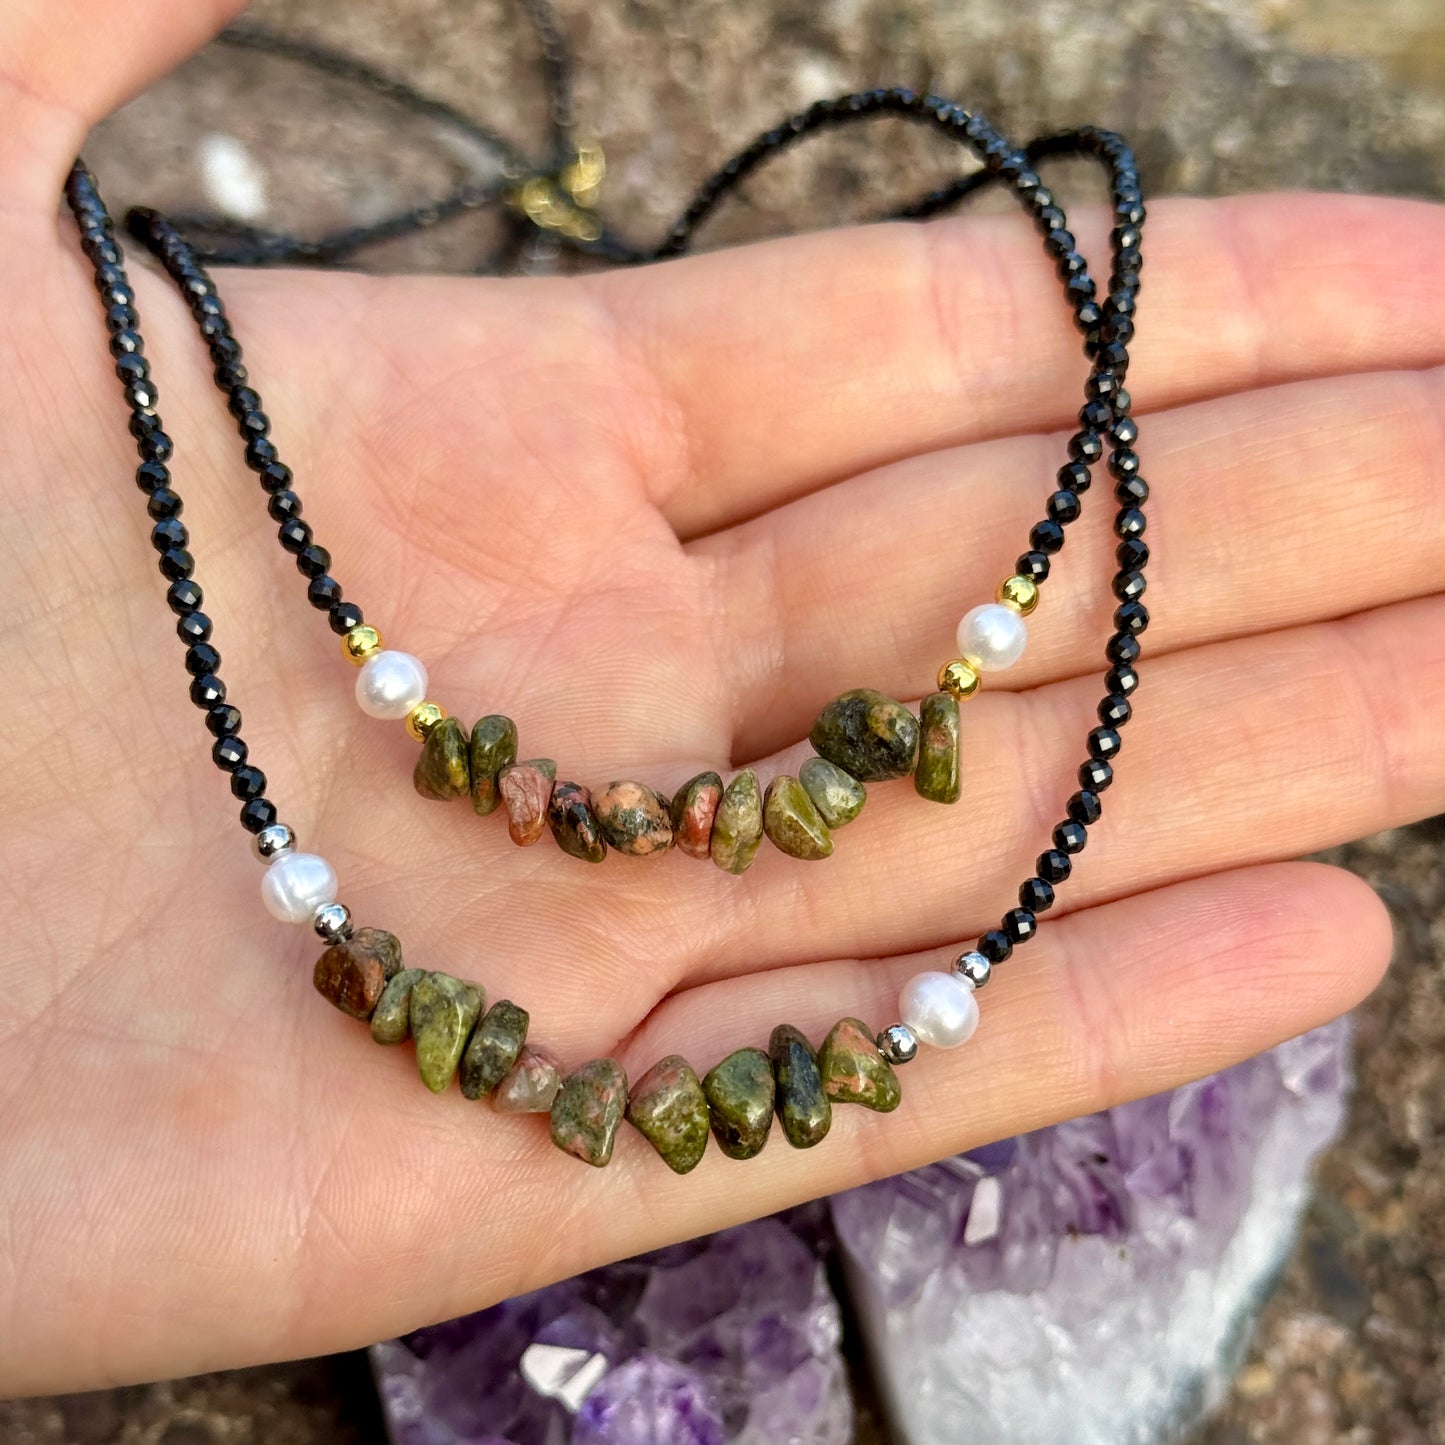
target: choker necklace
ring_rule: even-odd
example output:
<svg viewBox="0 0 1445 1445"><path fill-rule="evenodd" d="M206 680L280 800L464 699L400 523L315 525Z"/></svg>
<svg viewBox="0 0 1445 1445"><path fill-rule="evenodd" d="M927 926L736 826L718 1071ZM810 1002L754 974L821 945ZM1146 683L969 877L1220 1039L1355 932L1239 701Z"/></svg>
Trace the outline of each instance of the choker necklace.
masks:
<svg viewBox="0 0 1445 1445"><path fill-rule="evenodd" d="M946 662L918 714L867 688L845 693L821 711L809 737L818 755L762 791L755 771L696 776L670 800L642 782L611 782L595 793L558 779L551 760L519 760L516 725L501 715L486 716L469 732L426 696L427 672L418 658L388 649L332 575L330 553L314 541L210 275L177 227L151 210L131 212L129 228L158 259L189 304L286 551L294 556L312 605L326 614L348 660L361 665L355 695L370 716L401 720L421 745L414 786L426 798L470 798L478 814L504 809L513 841L528 846L549 829L566 854L600 863L609 850L639 856L677 848L738 874L752 864L765 836L792 857L818 859L832 852L832 831L858 815L869 783L911 776L921 797L946 804L958 800L960 705L977 691L983 674L1012 664L1025 646L1026 622L1107 444L1117 510L1116 606L1105 689L1074 794L1013 907L947 970L919 973L901 989L898 1021L876 1033L852 1016L837 1022L816 1051L799 1029L780 1023L765 1049L742 1046L700 1077L681 1056L664 1057L631 1086L617 1061L597 1058L569 1071L528 1037L528 1012L508 999L486 1006L483 987L440 972L405 967L397 937L379 928L354 928L331 866L319 855L298 851L240 737L241 713L228 701L169 466L173 448L157 414L157 398L114 225L83 162L74 163L65 191L95 276L140 458L137 471L196 703L213 737L212 760L228 775L256 856L266 865L261 897L276 919L313 926L326 945L312 975L318 992L388 1045L413 1039L422 1082L439 1093L458 1075L463 1094L505 1111L548 1113L553 1142L588 1164L606 1165L625 1116L678 1174L697 1166L712 1135L726 1156L749 1159L765 1146L775 1114L790 1146L808 1148L828 1134L833 1104L854 1103L889 1113L902 1099L895 1066L911 1061L921 1043L946 1049L965 1043L979 1023L975 993L1037 928L1100 813L1138 680L1139 635L1144 631L1145 499L1125 378L1139 282L1144 208L1132 151L1119 135L1088 127L1016 149L981 117L943 99L890 88L818 103L753 141L709 180L652 256L679 253L722 196L758 164L811 132L869 115L894 114L934 127L974 152L984 169L908 208L923 216L989 181L1006 186L1029 212L1062 281L1090 362L1083 406L1043 519L993 600L970 610L958 627L958 657ZM1102 302L1061 210L1033 165L1055 154L1090 154L1107 168L1112 188L1111 275Z"/></svg>

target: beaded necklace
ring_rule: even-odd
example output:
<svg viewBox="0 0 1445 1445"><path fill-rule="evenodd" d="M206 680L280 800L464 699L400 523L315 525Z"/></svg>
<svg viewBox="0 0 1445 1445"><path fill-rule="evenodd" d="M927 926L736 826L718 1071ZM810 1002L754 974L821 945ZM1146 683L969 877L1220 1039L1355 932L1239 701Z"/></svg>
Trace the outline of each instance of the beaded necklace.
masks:
<svg viewBox="0 0 1445 1445"><path fill-rule="evenodd" d="M528 1037L528 1012L508 999L487 1005L482 987L445 973L406 967L397 937L381 928L354 928L329 862L296 847L241 736L241 712L229 702L169 466L171 455L115 228L89 171L77 160L65 188L101 300L141 462L136 471L197 705L264 871L262 900L276 919L313 926L327 946L312 971L317 991L387 1045L413 1039L421 1079L435 1093L458 1077L463 1094L505 1111L547 1113L554 1143L593 1166L607 1164L624 1117L678 1174L699 1164L711 1136L730 1158L751 1158L765 1147L775 1115L789 1145L806 1149L827 1136L834 1104L853 1103L888 1113L902 1100L896 1067L914 1059L920 1044L949 1049L968 1041L979 1021L976 993L1017 946L1032 939L1100 813L1138 681L1139 636L1145 629L1145 500L1125 379L1139 279L1144 208L1133 154L1119 135L1087 127L1016 149L981 117L938 97L885 88L816 104L756 139L707 181L660 246L629 260L679 254L720 199L757 165L813 131L884 113L932 126L974 153L983 169L912 204L902 214L927 216L989 181L1008 187L1030 214L1059 275L1090 361L1083 407L1045 512L1008 577L958 624L958 656L945 661L918 714L869 688L847 692L823 709L809 735L818 756L762 788L755 771L699 774L669 799L643 782L613 781L596 792L561 779L551 759L519 759L516 725L494 713L467 730L427 696L427 669L413 655L388 649L332 575L330 552L315 542L210 274L177 226L151 210L132 211L128 227L159 260L188 302L285 548L359 673L356 699L370 716L401 721L421 745L413 786L426 799L469 799L478 815L504 810L513 842L526 847L550 830L563 852L590 862L680 850L738 875L754 863L764 838L795 858L822 859L833 851L833 833L860 813L870 784L911 776L919 796L944 805L958 801L961 709L987 674L1017 661L1043 584L1107 445L1118 510L1114 629L1104 649L1110 667L1075 792L1011 909L948 969L917 974L901 989L898 1021L876 1032L856 1017L839 1019L818 1048L786 1022L773 1029L767 1048L741 1046L700 1077L683 1057L666 1056L631 1085L615 1059L595 1059L570 1069ZM1104 301L1035 162L1062 153L1091 155L1107 168L1112 189L1111 274ZM600 238L574 222L563 232L584 249ZM251 243L284 251L257 234Z"/></svg>

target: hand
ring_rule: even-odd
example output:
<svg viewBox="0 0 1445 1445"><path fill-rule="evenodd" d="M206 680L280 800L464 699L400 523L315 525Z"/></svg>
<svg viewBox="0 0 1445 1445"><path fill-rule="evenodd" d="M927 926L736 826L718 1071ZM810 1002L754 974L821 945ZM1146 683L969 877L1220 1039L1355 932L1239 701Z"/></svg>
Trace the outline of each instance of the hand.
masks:
<svg viewBox="0 0 1445 1445"><path fill-rule="evenodd" d="M11 119L0 136L6 526L0 542L10 701L0 725L7 905L0 964L0 1389L19 1393L78 1388L355 1346L622 1256L1215 1071L1349 1008L1373 986L1390 950L1384 909L1352 875L1284 860L1445 806L1445 610L1440 574L1445 215L1425 204L1296 196L1152 205L1132 386L1153 502L1144 678L1104 819L1036 941L999 971L971 1045L909 1065L896 1115L839 1109L828 1141L804 1155L777 1139L751 1164L710 1157L680 1180L628 1131L609 1169L593 1172L552 1147L544 1124L422 1089L407 1049L382 1050L311 990L314 938L270 922L226 784L210 765L155 568L100 312L58 191L88 123L202 39L235 4L154 3L145 14L74 0L65 29L39 0L17 0L0 20L0 72ZM639 271L563 281L221 272L220 284L281 448L344 585L391 640L429 663L433 695L465 718L502 710L519 721L523 750L587 784L630 775L668 788L708 765L793 766L818 708L852 685L916 699L950 651L954 622L1010 570L1060 461L1086 369L1050 267L1022 217L979 217L808 235ZM822 866L767 851L741 879L680 856L583 866L551 845L514 849L500 821L416 798L405 732L361 717L348 696L354 676L281 551L188 317L168 283L131 249L130 266L225 676L284 817L335 864L357 919L397 931L411 961L471 977L532 1010L534 1035L572 1063L614 1052L633 1076L668 1051L703 1069L786 1019L818 1038L841 1014L889 1023L902 979L946 961L1008 906L1066 799L1101 687L1113 544L1107 486L1097 484L1046 589L1025 662L965 710L965 801L944 809L883 785ZM1103 218L1074 207L1087 255L1103 257Z"/></svg>

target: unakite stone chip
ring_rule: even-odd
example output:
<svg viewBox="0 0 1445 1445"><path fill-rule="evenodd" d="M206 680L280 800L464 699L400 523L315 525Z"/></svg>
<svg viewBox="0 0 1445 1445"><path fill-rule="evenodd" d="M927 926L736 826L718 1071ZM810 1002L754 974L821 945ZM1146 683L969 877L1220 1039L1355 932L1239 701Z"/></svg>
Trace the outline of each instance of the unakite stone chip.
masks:
<svg viewBox="0 0 1445 1445"><path fill-rule="evenodd" d="M682 1056L672 1055L658 1062L631 1087L626 1117L652 1145L662 1159L675 1173L686 1174L700 1162L705 1151L709 1134L709 1113L702 1087L693 1069Z"/></svg>
<svg viewBox="0 0 1445 1445"><path fill-rule="evenodd" d="M593 1166L602 1167L610 1161L617 1131L627 1105L627 1079L622 1067L612 1059L600 1059L584 1064L563 1081L550 1110L551 1137L558 1147Z"/></svg>
<svg viewBox="0 0 1445 1445"><path fill-rule="evenodd" d="M455 718L446 717L434 724L426 734L414 770L414 787L422 797L434 800L453 800L467 796L471 786L468 738L461 725Z"/></svg>
<svg viewBox="0 0 1445 1445"><path fill-rule="evenodd" d="M331 946L318 959L313 971L313 983L319 993L343 1012L362 1020L370 1019L382 995L386 984L402 968L401 947L395 936L384 930L368 928L357 930L352 938Z"/></svg>
<svg viewBox="0 0 1445 1445"><path fill-rule="evenodd" d="M808 738L817 754L860 781L869 782L907 776L913 769L918 749L919 723L905 706L872 689L856 689L842 694L818 714Z"/></svg>
<svg viewBox="0 0 1445 1445"><path fill-rule="evenodd" d="M940 692L924 697L920 707L920 751L914 777L916 792L925 799L947 804L957 803L961 795L960 740L960 711L958 701L948 694Z"/></svg>
<svg viewBox="0 0 1445 1445"><path fill-rule="evenodd" d="M829 857L834 850L830 832L801 782L796 778L782 774L773 779L768 786L764 800L763 818L765 835L785 854L803 860L819 860Z"/></svg>
<svg viewBox="0 0 1445 1445"><path fill-rule="evenodd" d="M576 783L561 782L554 785L548 805L548 823L559 846L565 853L588 862L601 863L605 858L608 849L591 806L591 798L587 789Z"/></svg>
<svg viewBox="0 0 1445 1445"><path fill-rule="evenodd" d="M697 775L683 784L671 800L670 815L674 831L675 846L686 855L698 859L709 858L713 823L723 792L722 778L712 770Z"/></svg>
<svg viewBox="0 0 1445 1445"><path fill-rule="evenodd" d="M767 1141L774 1113L775 1085L772 1066L766 1053L756 1048L743 1048L729 1055L705 1075L702 1087L708 1105L712 1132L723 1153L734 1159L749 1159L760 1153Z"/></svg>
<svg viewBox="0 0 1445 1445"><path fill-rule="evenodd" d="M854 1018L843 1018L836 1023L826 1037L818 1055L818 1066L825 1094L833 1103L856 1103L879 1112L892 1112L901 1102L901 1089L896 1072L880 1053L872 1035L864 1023Z"/></svg>
<svg viewBox="0 0 1445 1445"><path fill-rule="evenodd" d="M480 816L490 814L498 804L497 777L501 770L517 760L518 734L516 725L511 719L501 715L489 715L480 719L473 728L469 746L472 800L474 809Z"/></svg>
<svg viewBox="0 0 1445 1445"><path fill-rule="evenodd" d="M783 1024L774 1028L770 1037L769 1051L776 1086L776 1110L785 1138L795 1149L816 1146L827 1134L831 1124L831 1106L823 1088L817 1057L805 1036L792 1025Z"/></svg>
<svg viewBox="0 0 1445 1445"><path fill-rule="evenodd" d="M642 783L623 781L610 783L592 796L592 808L605 841L615 850L628 856L649 856L667 851L673 844L673 829L670 814L670 800L654 789Z"/></svg>
<svg viewBox="0 0 1445 1445"><path fill-rule="evenodd" d="M425 976L425 969L404 969L388 982L371 1017L372 1038L378 1043L388 1045L404 1042L410 1035L410 1011L411 993L415 983Z"/></svg>
<svg viewBox="0 0 1445 1445"><path fill-rule="evenodd" d="M549 1113L560 1086L561 1076L557 1061L545 1050L529 1045L524 1045L515 1064L491 1096L492 1107L500 1112L521 1113Z"/></svg>
<svg viewBox="0 0 1445 1445"><path fill-rule="evenodd" d="M514 1065L525 1041L529 1020L528 1012L508 1000L500 1000L489 1008L472 1033L459 1066L461 1092L467 1099L478 1099L494 1090Z"/></svg>
<svg viewBox="0 0 1445 1445"><path fill-rule="evenodd" d="M415 1044L418 1068L422 1080L431 1091L439 1093L445 1090L456 1071L471 1032L482 1010L484 999L482 989L444 973L427 973L411 988L410 1027Z"/></svg>
<svg viewBox="0 0 1445 1445"><path fill-rule="evenodd" d="M547 826L547 811L556 774L556 763L550 759L536 759L506 765L497 776L496 788L508 817L508 831L512 841L519 846L530 846L540 839Z"/></svg>
<svg viewBox="0 0 1445 1445"><path fill-rule="evenodd" d="M865 786L851 775L822 757L811 757L800 768L799 780L828 828L836 829L853 820L863 808L867 795Z"/></svg>
<svg viewBox="0 0 1445 1445"><path fill-rule="evenodd" d="M725 788L714 818L710 843L711 860L720 868L734 874L741 874L750 867L759 849L763 835L763 808L761 791L756 773L749 769L738 774Z"/></svg>

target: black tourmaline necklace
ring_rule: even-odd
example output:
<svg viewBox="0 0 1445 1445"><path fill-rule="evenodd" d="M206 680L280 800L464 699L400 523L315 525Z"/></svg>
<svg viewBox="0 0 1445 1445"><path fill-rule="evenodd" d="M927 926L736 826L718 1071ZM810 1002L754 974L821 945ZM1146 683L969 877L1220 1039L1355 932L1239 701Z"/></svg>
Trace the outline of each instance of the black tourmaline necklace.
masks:
<svg viewBox="0 0 1445 1445"><path fill-rule="evenodd" d="M241 715L228 701L169 466L173 445L162 427L120 245L91 175L77 160L65 189L101 299L141 461L136 471L197 704L264 869L261 898L276 919L313 926L327 945L313 970L317 991L387 1045L413 1040L422 1082L441 1093L457 1075L463 1094L505 1111L548 1113L553 1142L593 1166L608 1163L622 1119L630 1121L673 1171L685 1174L702 1160L710 1133L727 1157L749 1159L766 1145L775 1113L788 1144L808 1148L828 1134L833 1104L852 1103L889 1113L902 1098L895 1067L913 1059L920 1044L949 1049L967 1041L979 1021L975 993L1037 928L1098 817L1138 679L1139 634L1144 631L1145 499L1125 378L1139 281L1144 210L1133 154L1120 136L1089 127L1016 149L979 116L942 99L893 88L818 103L757 139L711 178L653 256L679 253L722 195L761 161L810 132L868 115L895 114L936 128L977 155L983 170L910 209L920 216L988 181L1006 186L1029 212L1062 281L1090 362L1080 419L1046 508L1013 572L958 624L957 656L945 662L918 712L866 688L845 693L822 709L809 735L815 752L794 777L702 772L669 799L642 781L611 781L594 790L560 778L553 760L521 757L515 723L491 714L468 729L427 696L427 670L415 656L387 648L331 574L331 554L314 541L211 277L177 227L151 211L132 212L131 225L187 299L285 547L358 672L355 697L368 716L400 721L421 745L413 782L423 798L469 800L480 816L503 810L512 841L527 847L549 832L565 855L600 864L610 852L640 858L676 849L736 875L753 865L765 838L790 857L821 861L833 852L835 832L860 814L868 785L909 777L922 799L949 805L960 797L960 709L989 673L1011 666L1025 648L1028 618L1106 448L1118 509L1115 632L1108 638L1106 689L1067 810L1009 912L946 970L919 973L902 987L898 1021L876 1032L857 1018L841 1018L816 1051L799 1029L780 1023L763 1049L746 1043L699 1076L680 1055L662 1059L631 1085L617 1061L603 1058L568 1067L528 1037L528 1012L508 999L486 1005L483 987L441 972L405 967L397 937L379 928L354 928L331 866L318 854L298 851L240 737ZM1112 188L1111 275L1103 301L1035 161L1054 154L1091 154L1107 168Z"/></svg>

